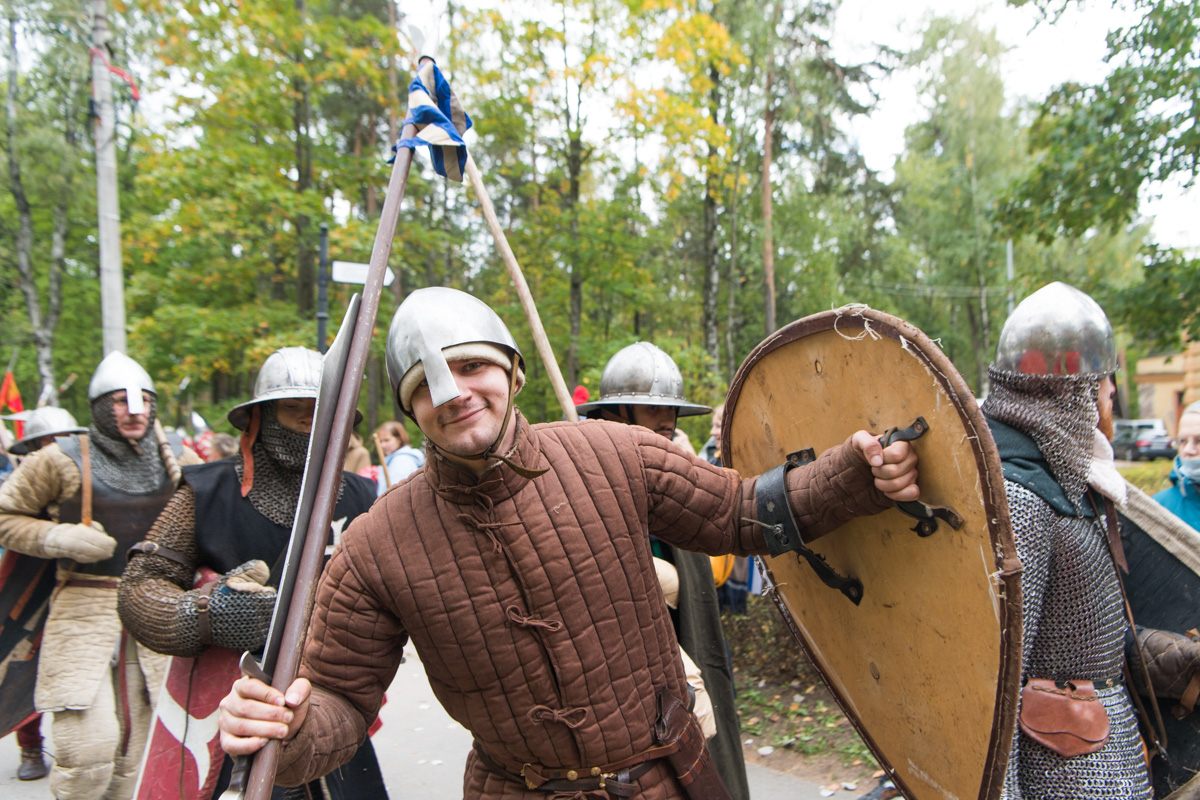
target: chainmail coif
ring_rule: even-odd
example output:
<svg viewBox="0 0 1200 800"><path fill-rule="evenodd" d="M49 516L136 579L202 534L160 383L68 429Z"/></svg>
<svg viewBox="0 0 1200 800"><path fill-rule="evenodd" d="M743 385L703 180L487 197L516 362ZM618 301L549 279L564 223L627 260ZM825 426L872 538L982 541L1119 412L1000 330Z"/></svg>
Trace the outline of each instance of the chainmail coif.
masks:
<svg viewBox="0 0 1200 800"><path fill-rule="evenodd" d="M292 527L300 494L310 435L285 428L276 418L274 401L261 403L261 420L259 433L251 448L254 461L254 482L247 498L253 507L271 521L288 529ZM239 451L235 466L239 482L244 478L244 460ZM338 491L339 500L344 490L345 480L343 475Z"/></svg>
<svg viewBox="0 0 1200 800"><path fill-rule="evenodd" d="M1034 439L1066 495L1079 509L1088 486L1088 477L1093 455L1093 431L1099 421L1097 402L1101 377L1084 375L1054 376L1030 375L999 370L994 365L988 368L992 387L982 406L983 413L1024 433Z"/></svg>
<svg viewBox="0 0 1200 800"><path fill-rule="evenodd" d="M166 472L155 436L156 400L152 395L148 405L148 421L146 433L139 441L133 442L122 435L117 425L114 407L114 393L110 392L92 401L89 431L93 475L112 488L133 495L149 494L157 490Z"/></svg>

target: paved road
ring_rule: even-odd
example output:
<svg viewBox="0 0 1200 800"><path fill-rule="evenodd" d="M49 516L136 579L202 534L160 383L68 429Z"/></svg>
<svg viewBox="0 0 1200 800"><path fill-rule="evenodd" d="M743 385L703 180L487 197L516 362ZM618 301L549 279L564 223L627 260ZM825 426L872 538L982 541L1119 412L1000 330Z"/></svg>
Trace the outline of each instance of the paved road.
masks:
<svg viewBox="0 0 1200 800"><path fill-rule="evenodd" d="M381 713L384 725L373 739L391 798L420 798L424 800L460 800L463 764L472 739L462 727L448 717L434 698L419 662L411 653L388 691L388 701ZM820 800L821 786L754 764L747 764L753 800ZM47 779L21 783L15 776L20 754L14 736L0 742L0 796L6 800L47 800L51 797ZM867 786L857 791L838 791L832 800L850 800L861 795ZM43 731L49 751L49 721L43 721Z"/></svg>

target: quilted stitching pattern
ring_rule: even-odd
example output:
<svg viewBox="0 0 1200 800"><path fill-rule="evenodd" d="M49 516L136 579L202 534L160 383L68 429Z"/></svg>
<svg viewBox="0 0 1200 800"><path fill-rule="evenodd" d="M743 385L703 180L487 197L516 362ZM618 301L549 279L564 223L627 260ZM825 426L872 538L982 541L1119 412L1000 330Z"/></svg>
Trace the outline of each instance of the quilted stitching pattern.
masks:
<svg viewBox="0 0 1200 800"><path fill-rule="evenodd" d="M673 631L651 561L648 532L681 547L713 553L764 553L760 526L739 522L753 509L753 481L693 459L661 437L636 427L604 422L554 423L529 428L520 420L517 463L552 470L532 481L501 467L477 482L435 453L425 469L391 490L347 530L321 581L301 674L347 698L344 706L329 706L329 731L318 734L308 723L290 744L280 777L294 783L337 766L335 752L349 752L335 709L360 732L374 719L408 638L419 651L437 698L495 760L517 773L525 762L564 767L607 764L652 746L656 686L665 684L681 697L685 689ZM834 511L817 509L817 492L796 488L803 514L818 526L863 506L879 507L879 497L849 461L834 454L803 471L825 489L847 479L858 483L837 495ZM471 766L466 782L486 797L525 797L522 787L484 775L482 766ZM667 789L645 797L676 797Z"/></svg>

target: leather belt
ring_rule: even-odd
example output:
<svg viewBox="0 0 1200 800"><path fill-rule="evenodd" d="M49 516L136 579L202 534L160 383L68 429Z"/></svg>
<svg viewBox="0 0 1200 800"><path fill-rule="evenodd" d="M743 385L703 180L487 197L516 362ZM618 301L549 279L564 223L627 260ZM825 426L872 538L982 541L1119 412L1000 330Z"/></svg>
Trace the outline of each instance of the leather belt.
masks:
<svg viewBox="0 0 1200 800"><path fill-rule="evenodd" d="M120 583L119 579L104 579L70 578L64 581L63 586L70 587L100 588L113 589L119 588Z"/></svg>
<svg viewBox="0 0 1200 800"><path fill-rule="evenodd" d="M524 784L530 790L551 793L603 791L614 797L632 797L638 790L636 781L653 767L666 753L658 752L669 748L655 747L609 767L597 767L573 769L552 769L526 763L519 774L506 769L488 756L476 742L473 748L481 764L490 771L515 782ZM625 764L634 759L642 759L631 765Z"/></svg>

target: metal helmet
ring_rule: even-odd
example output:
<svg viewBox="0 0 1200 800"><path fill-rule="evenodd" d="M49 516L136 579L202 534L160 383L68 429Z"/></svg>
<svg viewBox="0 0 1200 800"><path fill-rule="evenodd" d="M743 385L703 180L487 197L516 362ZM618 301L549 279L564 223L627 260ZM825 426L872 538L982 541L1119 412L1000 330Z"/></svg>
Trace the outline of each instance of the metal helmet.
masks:
<svg viewBox="0 0 1200 800"><path fill-rule="evenodd" d="M153 382L143 367L125 354L118 351L112 351L101 361L93 375L88 390L89 402L115 391L126 390L129 414L145 414L146 410L142 402L141 392L145 391L157 396Z"/></svg>
<svg viewBox="0 0 1200 800"><path fill-rule="evenodd" d="M30 452L30 446L45 436L87 432L86 428L81 427L70 412L58 407L47 406L3 417L7 420L24 421L23 436L9 449L12 454L24 455Z"/></svg>
<svg viewBox="0 0 1200 800"><path fill-rule="evenodd" d="M608 405L650 405L676 407L678 416L690 416L711 413L710 407L686 401L683 396L683 380L681 372L671 357L655 345L647 342L637 342L620 350L610 358L603 371L597 400L579 405L577 409L580 414Z"/></svg>
<svg viewBox="0 0 1200 800"><path fill-rule="evenodd" d="M999 337L995 367L1006 372L1039 375L1109 375L1118 367L1113 330L1105 312L1089 295L1070 285L1060 282L1053 282L1032 293L1019 304L1005 323Z"/></svg>
<svg viewBox="0 0 1200 800"><path fill-rule="evenodd" d="M228 414L228 421L237 428L243 430L248 426L250 407L258 403L285 398L317 398L323 365L323 356L314 350L302 347L285 347L275 351L266 359L259 371L251 400L233 407Z"/></svg>
<svg viewBox="0 0 1200 800"><path fill-rule="evenodd" d="M462 291L444 287L430 287L411 292L397 309L389 328L386 346L386 366L393 394L399 402L399 388L404 376L418 364L422 366L434 406L437 407L459 396L459 391L442 351L451 347L472 343L483 343L497 346L519 358L518 368L523 371L525 367L523 357L514 339L499 316L484 302Z"/></svg>

